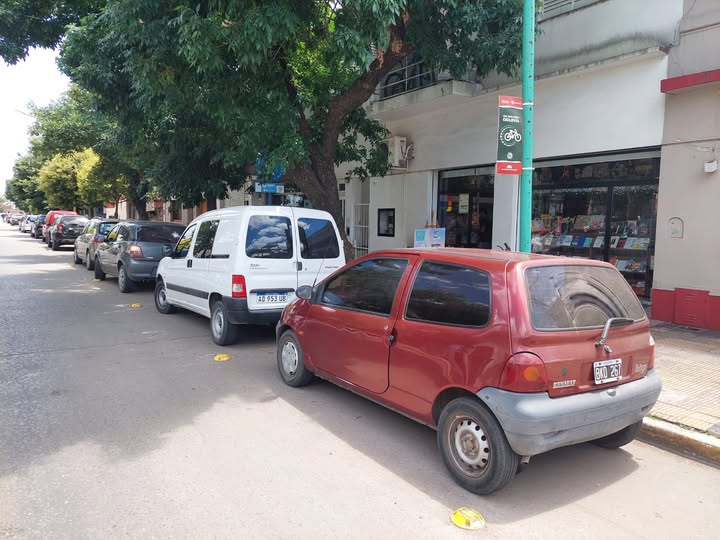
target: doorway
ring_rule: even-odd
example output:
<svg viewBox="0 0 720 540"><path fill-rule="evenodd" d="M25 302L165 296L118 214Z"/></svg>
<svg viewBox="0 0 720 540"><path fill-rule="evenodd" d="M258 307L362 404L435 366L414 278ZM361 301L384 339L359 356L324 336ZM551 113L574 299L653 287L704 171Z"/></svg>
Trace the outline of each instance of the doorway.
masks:
<svg viewBox="0 0 720 540"><path fill-rule="evenodd" d="M438 191L438 226L446 228L445 247L472 248L483 248L488 249L492 247L492 232L494 201L494 176L491 168L477 168L440 172Z"/></svg>

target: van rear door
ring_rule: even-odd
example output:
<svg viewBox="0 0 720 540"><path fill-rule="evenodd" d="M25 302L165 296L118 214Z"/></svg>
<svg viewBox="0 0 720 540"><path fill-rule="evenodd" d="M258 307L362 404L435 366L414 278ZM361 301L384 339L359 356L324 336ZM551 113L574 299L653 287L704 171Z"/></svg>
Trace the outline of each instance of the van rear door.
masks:
<svg viewBox="0 0 720 540"><path fill-rule="evenodd" d="M271 210L266 214L256 212L249 216L244 245L240 246L239 260L245 261L240 265L245 282L249 310L266 310L283 308L293 297L297 282L297 258L291 217Z"/></svg>
<svg viewBox="0 0 720 540"><path fill-rule="evenodd" d="M341 267L345 264L344 253L341 246L337 229L331 216L323 212L315 212L309 216L296 211L295 216L299 249L298 258L297 286L310 285L320 281Z"/></svg>

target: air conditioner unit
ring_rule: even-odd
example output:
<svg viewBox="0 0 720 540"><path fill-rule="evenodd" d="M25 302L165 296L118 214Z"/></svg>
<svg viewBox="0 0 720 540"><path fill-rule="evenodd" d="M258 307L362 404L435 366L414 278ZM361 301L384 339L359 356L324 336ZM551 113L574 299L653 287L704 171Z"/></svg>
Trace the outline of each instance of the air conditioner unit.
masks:
<svg viewBox="0 0 720 540"><path fill-rule="evenodd" d="M386 140L386 145L387 143L389 161L391 168L400 169L407 169L407 138L403 136L394 136Z"/></svg>

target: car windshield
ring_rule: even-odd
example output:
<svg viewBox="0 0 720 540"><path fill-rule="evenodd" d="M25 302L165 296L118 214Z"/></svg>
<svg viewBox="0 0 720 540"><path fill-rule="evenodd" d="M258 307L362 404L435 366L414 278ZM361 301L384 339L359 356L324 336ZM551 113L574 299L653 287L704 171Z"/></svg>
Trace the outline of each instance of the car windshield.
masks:
<svg viewBox="0 0 720 540"><path fill-rule="evenodd" d="M146 242L169 243L175 244L182 234L185 227L182 225L157 225L147 225L137 228L137 242Z"/></svg>
<svg viewBox="0 0 720 540"><path fill-rule="evenodd" d="M586 265L555 265L528 268L525 273L532 325L536 330L558 330L602 327L609 317L623 317L639 321L645 317L645 312L636 295L622 276L614 268Z"/></svg>

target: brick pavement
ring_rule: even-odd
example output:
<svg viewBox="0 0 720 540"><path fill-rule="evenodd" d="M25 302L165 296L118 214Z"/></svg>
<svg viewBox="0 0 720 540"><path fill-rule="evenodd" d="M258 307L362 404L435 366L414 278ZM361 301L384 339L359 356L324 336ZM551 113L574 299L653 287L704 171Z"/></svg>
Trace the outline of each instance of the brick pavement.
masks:
<svg viewBox="0 0 720 540"><path fill-rule="evenodd" d="M651 331L656 343L655 366L663 382L663 389L658 401L649 415L666 421L720 438L720 332L687 327L656 321L651 321Z"/></svg>

